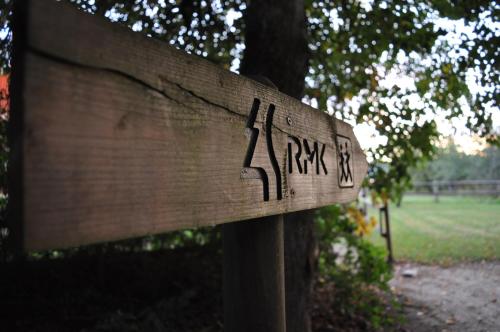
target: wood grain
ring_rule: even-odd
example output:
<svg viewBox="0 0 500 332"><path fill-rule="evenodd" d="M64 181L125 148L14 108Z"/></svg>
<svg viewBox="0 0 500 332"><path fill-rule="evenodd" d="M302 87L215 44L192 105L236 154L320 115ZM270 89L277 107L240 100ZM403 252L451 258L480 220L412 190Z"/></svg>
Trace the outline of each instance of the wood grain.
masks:
<svg viewBox="0 0 500 332"><path fill-rule="evenodd" d="M205 60L179 51L164 43L79 11L67 5L50 0L27 1L26 46L17 50L13 75L22 75L23 87L14 92L23 102L13 105L12 113L23 113L15 117L19 131L11 135L12 154L22 154L20 163L9 166L21 169L18 181L23 184L22 202L11 202L22 207L23 247L27 250L67 247L139 236L204 225L211 225L307 209L354 200L367 170L366 159L350 126L264 85L220 68ZM323 160L328 173L316 172L315 161L301 160L309 166L308 174L288 170L288 144L291 138L325 147ZM259 129L251 166L262 169L269 177L269 201L263 200L263 182L257 175L241 176L250 141L248 118L256 98L261 103L252 128ZM347 138L351 145L352 187L340 186L336 142L339 137ZM273 169L266 130L270 130L276 162ZM271 103L274 107L273 125L266 129L266 119ZM280 172L281 185L277 186L276 165ZM276 192L280 186L282 200Z"/></svg>
<svg viewBox="0 0 500 332"><path fill-rule="evenodd" d="M224 276L223 282L224 306L224 331L250 332L266 332L270 331L281 332L286 332L284 256L283 237L283 215L278 215L224 224L223 228Z"/></svg>

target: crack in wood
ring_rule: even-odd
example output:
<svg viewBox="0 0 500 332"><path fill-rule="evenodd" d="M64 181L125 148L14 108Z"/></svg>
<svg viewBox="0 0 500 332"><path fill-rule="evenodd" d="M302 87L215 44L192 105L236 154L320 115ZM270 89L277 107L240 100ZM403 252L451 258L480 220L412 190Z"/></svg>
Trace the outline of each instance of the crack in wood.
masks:
<svg viewBox="0 0 500 332"><path fill-rule="evenodd" d="M148 89L158 93L164 97L186 108L193 110L193 107L190 106L167 94L164 90L156 87L134 76L119 70L98 66L90 66L66 59L38 49L32 46L27 46L28 51L36 55L52 61L63 63L69 65L91 70L102 70L122 77L132 81ZM227 107L211 101L204 97L197 94L193 91L184 87L180 84L170 80L163 75L159 75L159 78L163 81L175 86L180 90L183 91L207 104L211 105L246 120L246 115L234 111ZM287 135L290 133L272 123L273 128Z"/></svg>
<svg viewBox="0 0 500 332"><path fill-rule="evenodd" d="M189 106L168 95L166 92L151 85L131 75L121 71L114 69L102 67L86 65L63 58L46 52L35 48L29 45L27 48L29 52L46 59L85 69L94 70L99 70L109 72L127 79L132 81L150 90L152 90L158 93L167 99L171 100L185 107L190 108Z"/></svg>

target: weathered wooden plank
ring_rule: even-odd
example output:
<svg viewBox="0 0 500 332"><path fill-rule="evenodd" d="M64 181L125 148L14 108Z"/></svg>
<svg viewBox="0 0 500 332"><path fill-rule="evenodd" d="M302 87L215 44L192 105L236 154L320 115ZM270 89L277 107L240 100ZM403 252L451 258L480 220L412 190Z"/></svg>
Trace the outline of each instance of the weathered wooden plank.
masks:
<svg viewBox="0 0 500 332"><path fill-rule="evenodd" d="M26 44L15 55L18 60L13 75L22 75L22 91L13 91L23 102L12 105L20 130L11 137L13 152L21 155L20 162L12 167L20 167L19 183L23 182L22 202L12 202L21 206L24 233L23 245L26 250L64 247L126 238L203 225L210 225L313 208L355 199L367 169L366 160L350 126L264 85L222 69L203 59L183 53L161 42L76 10L58 1L27 1Z"/></svg>

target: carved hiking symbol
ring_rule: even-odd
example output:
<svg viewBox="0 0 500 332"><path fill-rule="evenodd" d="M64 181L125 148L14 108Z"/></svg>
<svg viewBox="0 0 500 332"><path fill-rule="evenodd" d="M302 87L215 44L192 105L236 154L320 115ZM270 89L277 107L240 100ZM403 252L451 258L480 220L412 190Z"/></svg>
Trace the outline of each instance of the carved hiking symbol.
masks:
<svg viewBox="0 0 500 332"><path fill-rule="evenodd" d="M326 145L315 141L309 142L306 138L300 139L296 137L289 135L286 159L287 159L288 173L292 175L295 163L299 174L329 175L324 158L326 149ZM269 201L269 179L266 170L262 167L258 167L252 166L252 161L259 136L260 130L254 127L261 103L259 99L255 97L245 127L245 133L249 141L242 168L240 178L250 180L261 180L263 188L263 201ZM269 104L265 118L265 136L268 155L275 177L276 191L276 196L277 200L283 200L282 185L282 173L274 149L272 137L273 119L276 108L274 104ZM350 179L352 183L352 176L350 168L347 173L343 172L342 178ZM346 158L349 163L350 155L341 158ZM308 164L310 168L308 171Z"/></svg>
<svg viewBox="0 0 500 332"><path fill-rule="evenodd" d="M255 97L246 125L246 134L249 139L249 143L245 157L241 174L241 179L259 179L262 181L263 189L263 197L264 201L269 201L269 181L266 171L261 167L252 167L251 164L259 134L259 129L254 127L255 122L260 106L260 100ZM281 180L281 172L276 158L272 141L272 125L275 108L275 105L270 104L267 111L266 120L266 141L269 158L271 162L276 179L276 193L278 201L282 199Z"/></svg>
<svg viewBox="0 0 500 332"><path fill-rule="evenodd" d="M354 183L352 172L353 163L352 160L352 148L350 140L348 138L341 136L337 136L338 150L338 163L339 185L341 187L353 187Z"/></svg>

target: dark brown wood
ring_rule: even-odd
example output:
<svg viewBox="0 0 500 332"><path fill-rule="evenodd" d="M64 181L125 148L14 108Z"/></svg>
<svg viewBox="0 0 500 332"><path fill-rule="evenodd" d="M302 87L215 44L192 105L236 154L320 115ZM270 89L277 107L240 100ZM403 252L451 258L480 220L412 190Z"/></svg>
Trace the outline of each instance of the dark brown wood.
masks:
<svg viewBox="0 0 500 332"><path fill-rule="evenodd" d="M283 216L279 215L233 223L223 224L224 260L224 330L230 332L285 332L285 291L283 241Z"/></svg>
<svg viewBox="0 0 500 332"><path fill-rule="evenodd" d="M316 256L317 252L314 220L316 210L312 209L285 214L284 222L285 250L285 271L286 313L288 330L292 332L301 331L311 331L311 312L313 303L312 296L312 289L316 271Z"/></svg>
<svg viewBox="0 0 500 332"><path fill-rule="evenodd" d="M266 86L223 69L200 58L183 53L161 42L79 11L63 3L47 0L27 1L26 46L15 62L14 75L24 83L14 94L23 100L12 107L14 133L11 142L12 154L21 157L12 161L11 168L20 172L15 181L22 189L22 194L13 196L9 203L18 207L10 217L23 223L22 245L25 251L65 247L108 241L204 225L211 225L307 209L354 200L367 170L366 160L350 126ZM341 186L337 143L338 137L349 137L354 187ZM303 155L289 163L289 145L296 156L300 143ZM258 105L252 128L248 126L256 101ZM245 167L251 146L254 146L250 167ZM266 199L263 172L267 174L268 190ZM298 164L310 171L299 173Z"/></svg>

